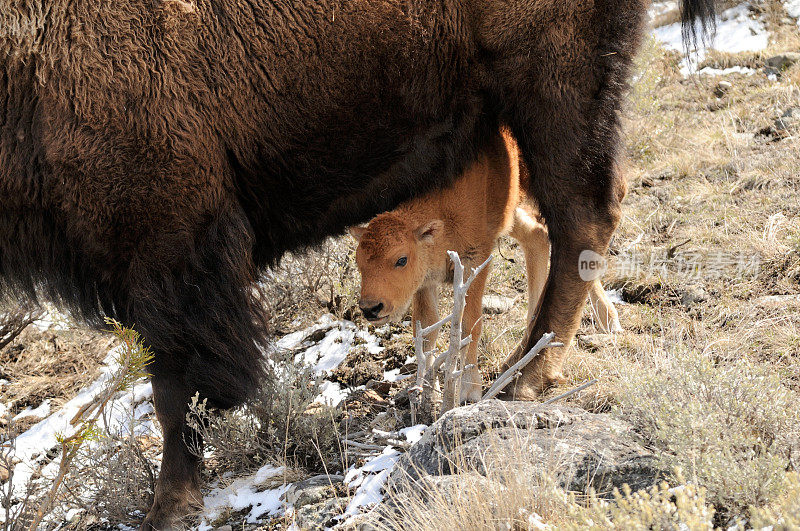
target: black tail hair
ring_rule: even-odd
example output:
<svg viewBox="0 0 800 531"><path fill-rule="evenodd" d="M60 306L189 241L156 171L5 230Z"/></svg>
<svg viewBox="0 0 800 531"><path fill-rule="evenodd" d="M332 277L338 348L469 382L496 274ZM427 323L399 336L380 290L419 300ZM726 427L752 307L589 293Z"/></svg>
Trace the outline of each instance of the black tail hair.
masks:
<svg viewBox="0 0 800 531"><path fill-rule="evenodd" d="M684 44L688 49L691 45L695 47L698 41L698 37L701 42L705 42L707 35L713 34L715 27L715 4L714 0L681 0L681 13L682 33Z"/></svg>

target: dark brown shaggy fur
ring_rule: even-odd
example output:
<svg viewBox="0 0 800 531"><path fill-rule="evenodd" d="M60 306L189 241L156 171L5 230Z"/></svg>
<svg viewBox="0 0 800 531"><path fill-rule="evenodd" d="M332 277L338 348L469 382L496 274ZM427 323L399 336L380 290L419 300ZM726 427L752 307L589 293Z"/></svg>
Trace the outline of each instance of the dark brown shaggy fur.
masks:
<svg viewBox="0 0 800 531"><path fill-rule="evenodd" d="M646 0L317 0L69 0L0 0L0 289L3 293L53 299L95 325L107 314L139 329L158 354L152 369L156 406L165 434L165 454L154 505L144 525L163 527L199 500L197 464L184 447L186 401L197 390L220 408L242 403L263 375L259 359L266 344L264 318L251 284L260 270L289 250L312 245L459 174L503 122L514 132L531 173L530 188L548 224L552 245L551 274L531 340L551 329L568 343L588 289L577 277L577 255L583 248L604 252L619 217L619 183L614 167L618 140L617 110L645 17ZM559 376L561 355L552 351L528 368L514 396L530 397ZM710 15L710 0L684 0L685 15Z"/></svg>

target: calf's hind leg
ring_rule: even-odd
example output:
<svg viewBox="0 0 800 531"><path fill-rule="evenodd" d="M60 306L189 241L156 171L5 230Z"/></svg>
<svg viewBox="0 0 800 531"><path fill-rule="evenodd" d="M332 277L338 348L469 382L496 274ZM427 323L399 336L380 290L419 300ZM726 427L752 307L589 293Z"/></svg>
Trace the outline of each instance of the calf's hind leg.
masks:
<svg viewBox="0 0 800 531"><path fill-rule="evenodd" d="M518 241L523 250L525 257L528 288L528 301L527 324L532 323L540 299L545 287L550 259L550 244L547 230L526 208L518 207L515 213L514 223L510 232L511 236ZM608 333L617 333L623 330L620 324L617 311L605 292L600 280L596 279L592 282L589 292L589 299L592 311L601 330Z"/></svg>
<svg viewBox="0 0 800 531"><path fill-rule="evenodd" d="M535 316L539 301L546 285L550 255L550 245L547 230L542 224L538 222L528 209L519 206L515 211L514 222L510 234L522 247L525 259L528 300L526 324L530 324Z"/></svg>
<svg viewBox="0 0 800 531"><path fill-rule="evenodd" d="M593 313L597 320L599 326L602 331L608 333L615 333L622 332L623 329L619 321L618 312L608 297L604 289L600 280L596 278L593 282L589 292L589 299Z"/></svg>

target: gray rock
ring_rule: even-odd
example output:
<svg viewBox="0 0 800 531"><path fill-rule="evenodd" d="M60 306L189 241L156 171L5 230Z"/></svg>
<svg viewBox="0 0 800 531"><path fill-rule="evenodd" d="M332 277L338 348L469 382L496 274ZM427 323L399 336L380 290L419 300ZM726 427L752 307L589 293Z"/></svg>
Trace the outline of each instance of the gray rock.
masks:
<svg viewBox="0 0 800 531"><path fill-rule="evenodd" d="M785 111L782 116L775 120L774 127L778 133L786 133L791 129L800 127L800 108L796 107L794 108L790 108Z"/></svg>
<svg viewBox="0 0 800 531"><path fill-rule="evenodd" d="M716 97L720 98L727 94L732 87L732 83L728 81L723 81L718 82L714 89L714 93Z"/></svg>
<svg viewBox="0 0 800 531"><path fill-rule="evenodd" d="M323 502L306 505L295 510L294 516L295 522L300 529L307 530L305 529L319 530L332 527L338 523L335 518L344 513L348 502L348 498L340 497L338 498L333 498Z"/></svg>
<svg viewBox="0 0 800 531"><path fill-rule="evenodd" d="M399 461L389 479L389 488L401 492L405 489L419 489L421 481L429 481L428 476L444 476L473 471L486 475L486 463L507 461L513 455L515 472L538 478L544 473L550 474L567 490L585 492L591 487L599 493L609 493L627 483L634 491L651 486L659 476L655 456L639 444L629 424L605 414L593 414L579 408L555 405L545 406L529 402L506 402L490 400L449 411L428 429L420 440Z"/></svg>
<svg viewBox="0 0 800 531"><path fill-rule="evenodd" d="M787 52L768 58L766 62L767 66L780 71L790 67L797 62L800 61L800 52Z"/></svg>
<svg viewBox="0 0 800 531"><path fill-rule="evenodd" d="M706 301L709 297L708 293L702 285L688 285L680 291L680 303L687 309L691 309L701 303Z"/></svg>
<svg viewBox="0 0 800 531"><path fill-rule="evenodd" d="M485 294L482 302L483 306L483 311L488 314L500 314L508 312L513 307L515 300L514 298L492 294Z"/></svg>
<svg viewBox="0 0 800 531"><path fill-rule="evenodd" d="M337 486L341 484L344 478L340 475L329 475L321 474L293 484L289 488L283 495L283 499L287 504L297 508L312 504L316 504L329 499L335 496Z"/></svg>
<svg viewBox="0 0 800 531"><path fill-rule="evenodd" d="M591 351L597 351L608 345L612 345L618 340L614 334L602 333L597 334L583 334L576 337L577 342L581 347Z"/></svg>

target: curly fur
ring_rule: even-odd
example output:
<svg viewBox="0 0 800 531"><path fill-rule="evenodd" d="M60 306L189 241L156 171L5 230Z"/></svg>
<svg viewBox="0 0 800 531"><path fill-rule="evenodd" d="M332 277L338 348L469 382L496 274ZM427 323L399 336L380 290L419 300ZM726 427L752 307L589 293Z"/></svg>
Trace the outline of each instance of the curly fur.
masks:
<svg viewBox="0 0 800 531"><path fill-rule="evenodd" d="M0 291L7 295L52 299L94 325L109 315L137 328L155 349L154 382L159 382L157 410L198 390L223 408L242 403L264 374L259 360L267 343L263 312L252 280L286 251L309 246L434 187L443 186L470 164L502 123L512 130L531 173L529 192L539 203L553 240L551 272L534 333L547 327L569 337L587 292L570 271L576 248L605 249L619 215L619 179L613 169L618 140L618 108L646 13L646 1L468 0L147 0L0 0ZM178 504L159 494L148 523L161 526ZM684 0L684 16L710 15L709 0ZM186 476L190 465L166 467ZM184 458L172 447L164 460ZM180 420L181 409L167 414Z"/></svg>

